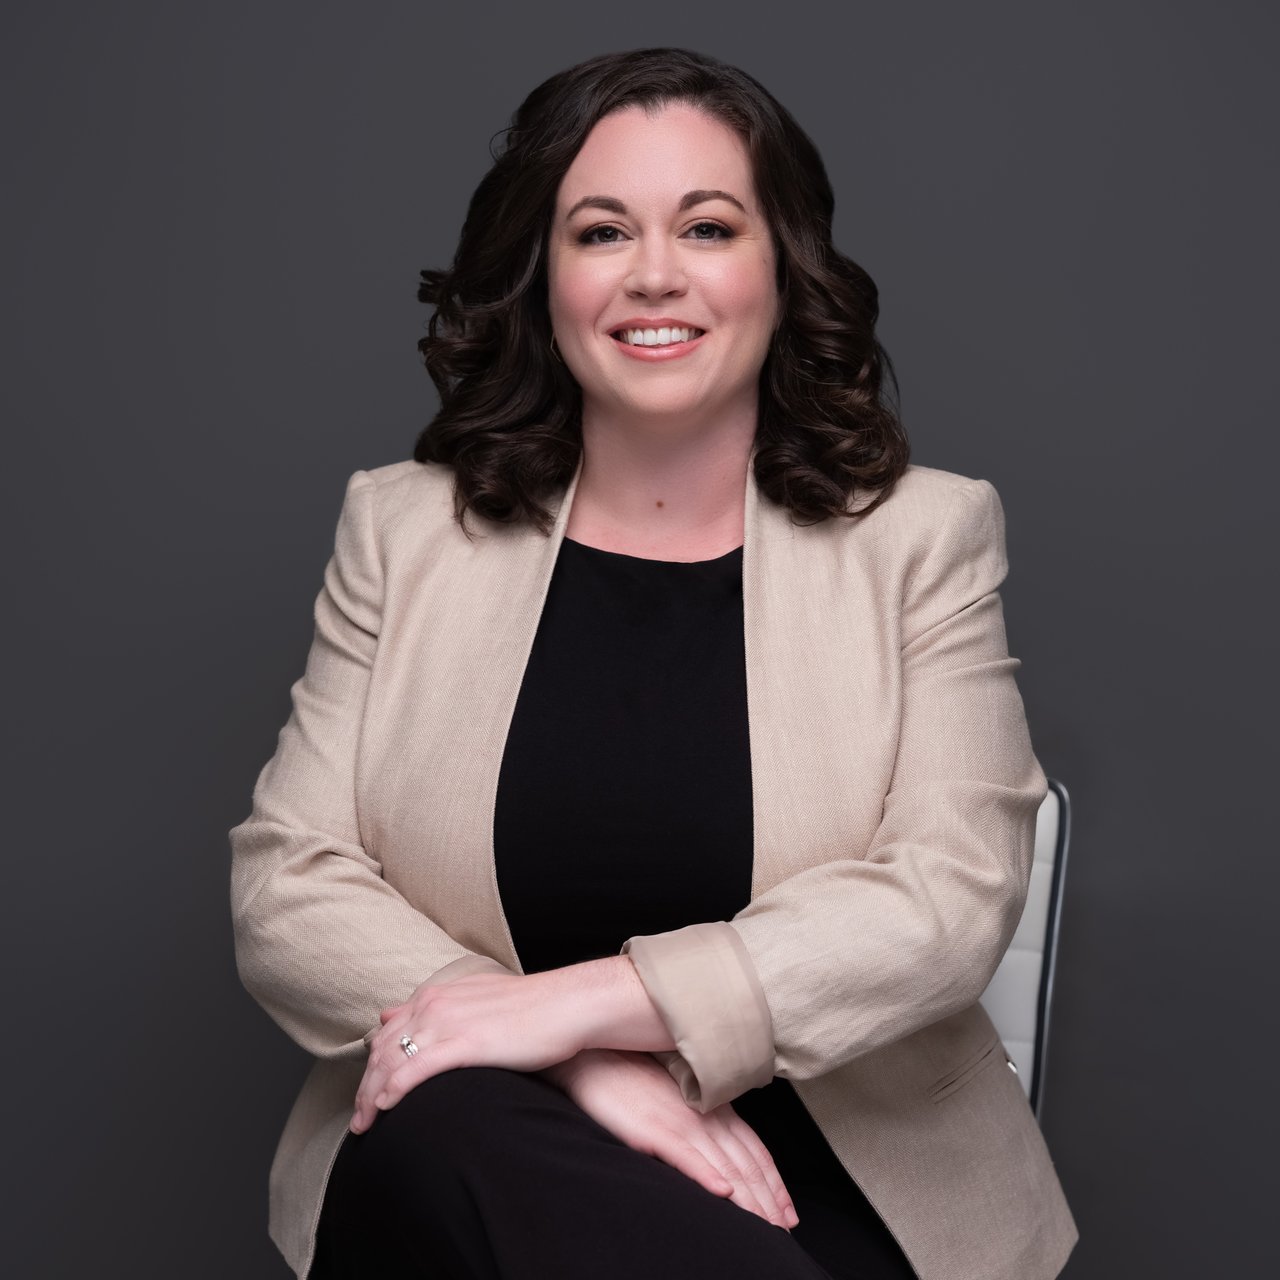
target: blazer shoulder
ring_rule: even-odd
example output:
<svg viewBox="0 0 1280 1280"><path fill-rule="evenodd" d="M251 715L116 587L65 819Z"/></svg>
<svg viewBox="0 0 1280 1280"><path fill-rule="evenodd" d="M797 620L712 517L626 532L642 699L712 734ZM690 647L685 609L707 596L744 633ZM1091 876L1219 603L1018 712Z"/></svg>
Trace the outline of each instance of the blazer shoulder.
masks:
<svg viewBox="0 0 1280 1280"><path fill-rule="evenodd" d="M988 481L941 469L911 464L898 480L887 498L862 521L840 522L856 526L864 523L879 536L907 545L919 542L931 543L956 513L969 512L969 518L984 518L990 507L999 510L999 499L993 486Z"/></svg>
<svg viewBox="0 0 1280 1280"><path fill-rule="evenodd" d="M399 493L410 493L416 495L442 491L452 494L453 469L441 463L422 463L412 459L408 459L363 470L360 474L368 478L378 491L380 498Z"/></svg>
<svg viewBox="0 0 1280 1280"><path fill-rule="evenodd" d="M1003 577L1005 563L1003 510L996 489L986 480L936 468L911 464L900 477L886 500L861 519L835 521L833 535L847 552L903 596L934 572L944 577L956 572L962 579L979 565L989 566L992 581Z"/></svg>
<svg viewBox="0 0 1280 1280"><path fill-rule="evenodd" d="M901 507L920 510L934 508L944 512L951 506L960 492L978 490L989 485L989 481L934 467L911 464L899 479L885 505L887 507L896 502Z"/></svg>
<svg viewBox="0 0 1280 1280"><path fill-rule="evenodd" d="M406 523L434 528L453 520L453 469L441 463L423 463L409 459L355 472L348 485L371 489L375 525L383 530L395 529Z"/></svg>

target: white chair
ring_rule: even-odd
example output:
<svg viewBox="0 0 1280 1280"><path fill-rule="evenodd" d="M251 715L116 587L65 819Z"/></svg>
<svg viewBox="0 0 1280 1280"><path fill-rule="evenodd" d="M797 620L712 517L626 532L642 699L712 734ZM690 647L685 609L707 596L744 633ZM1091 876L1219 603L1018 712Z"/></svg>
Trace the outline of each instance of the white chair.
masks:
<svg viewBox="0 0 1280 1280"><path fill-rule="evenodd" d="M993 1021L1022 1084L1037 1119L1041 1118L1058 934L1069 837L1070 802L1064 785L1048 778L1048 791L1037 813L1034 858L1027 901L1013 940L980 1000Z"/></svg>

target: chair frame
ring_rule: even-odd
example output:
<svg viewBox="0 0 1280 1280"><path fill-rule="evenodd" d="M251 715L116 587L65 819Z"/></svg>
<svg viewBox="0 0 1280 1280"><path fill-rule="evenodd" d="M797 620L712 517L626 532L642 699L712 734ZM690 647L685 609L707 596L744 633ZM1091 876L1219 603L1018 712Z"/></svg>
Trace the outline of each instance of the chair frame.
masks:
<svg viewBox="0 0 1280 1280"><path fill-rule="evenodd" d="M1063 901L1063 891L1070 840L1071 802L1065 786L1055 778L1047 778L1048 787L1057 797L1059 810L1045 939L1037 1004L1035 1054L1029 1101L1038 1123L1042 1119L1052 1003L1057 964L1057 953Z"/></svg>

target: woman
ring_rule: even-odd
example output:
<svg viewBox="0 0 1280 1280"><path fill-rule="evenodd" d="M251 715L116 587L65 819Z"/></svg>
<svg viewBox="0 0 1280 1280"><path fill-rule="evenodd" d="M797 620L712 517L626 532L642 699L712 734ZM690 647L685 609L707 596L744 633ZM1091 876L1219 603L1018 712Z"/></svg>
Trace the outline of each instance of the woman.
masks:
<svg viewBox="0 0 1280 1280"><path fill-rule="evenodd" d="M530 94L472 202L452 270L423 273L422 299L435 308L422 349L443 404L410 460L351 477L316 612L316 637L275 754L258 778L251 817L231 831L237 960L246 987L316 1062L290 1116L271 1173L271 1234L299 1276L729 1276L1037 1280L1058 1275L1077 1233L1035 1122L979 997L1006 948L1025 898L1036 809L1045 792L1007 652L998 589L1006 570L1000 500L987 482L908 464L904 433L882 394L875 285L830 243L832 194L814 146L777 101L742 71L679 49L601 56L553 77Z"/></svg>

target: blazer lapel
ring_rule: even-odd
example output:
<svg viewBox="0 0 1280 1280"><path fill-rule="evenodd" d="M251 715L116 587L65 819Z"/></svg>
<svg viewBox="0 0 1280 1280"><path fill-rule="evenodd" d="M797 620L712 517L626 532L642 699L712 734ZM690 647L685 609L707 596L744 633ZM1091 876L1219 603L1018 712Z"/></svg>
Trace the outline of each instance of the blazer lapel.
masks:
<svg viewBox="0 0 1280 1280"><path fill-rule="evenodd" d="M760 494L750 467L746 491L743 593L754 826L753 899L791 875L832 860L860 855L870 844L879 823L893 758L897 687L884 685L885 672L896 671L896 618L876 593L875 542L869 531L835 517L811 526L792 525L788 511Z"/></svg>
<svg viewBox="0 0 1280 1280"><path fill-rule="evenodd" d="M499 896L493 846L493 818L499 774L511 721L581 470L581 461L560 501L550 537L525 524L497 525L471 520L475 540L467 539L452 520L452 494L440 493L441 510L420 510L423 528L413 540L414 557L398 590L400 607L386 611L395 619L393 634L380 640L398 655L387 660L371 715L384 722L364 731L370 751L363 778L366 843L383 850L383 876L410 902L416 904L462 945L521 971Z"/></svg>

